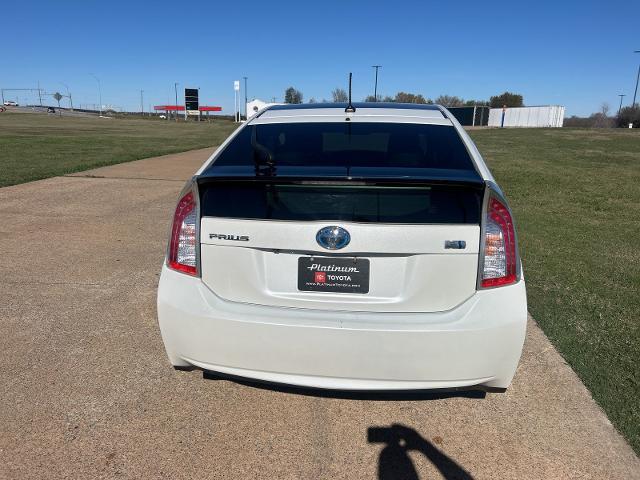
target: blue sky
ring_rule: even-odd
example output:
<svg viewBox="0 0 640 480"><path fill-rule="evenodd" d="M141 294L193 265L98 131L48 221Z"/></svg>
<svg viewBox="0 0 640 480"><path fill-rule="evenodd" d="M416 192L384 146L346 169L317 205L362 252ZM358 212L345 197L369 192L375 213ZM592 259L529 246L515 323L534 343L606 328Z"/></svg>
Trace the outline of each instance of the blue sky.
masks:
<svg viewBox="0 0 640 480"><path fill-rule="evenodd" d="M506 90L523 93L526 105L559 104L567 106L567 114L587 115L597 110L604 101L616 112L620 93L626 93L625 102L631 102L640 55L632 52L640 48L640 2L632 1L440 2L416 1L399 2L351 1L198 2L78 1L44 1L6 0L1 3L0 54L0 88L41 86L49 92L70 88L76 105L98 103L95 75L101 79L103 103L139 110L141 88L145 91L145 111L150 104L174 103L173 83L201 89L201 103L222 106L227 114L233 112L233 80L248 76L248 97L281 100L286 87L293 85L303 92L305 100L329 98L332 88L345 85L349 70L354 74L354 98L360 100L373 91L373 64L381 64L378 93L391 95L400 90L418 93L434 98L443 93L470 99L485 99ZM16 94L22 102L26 94Z"/></svg>

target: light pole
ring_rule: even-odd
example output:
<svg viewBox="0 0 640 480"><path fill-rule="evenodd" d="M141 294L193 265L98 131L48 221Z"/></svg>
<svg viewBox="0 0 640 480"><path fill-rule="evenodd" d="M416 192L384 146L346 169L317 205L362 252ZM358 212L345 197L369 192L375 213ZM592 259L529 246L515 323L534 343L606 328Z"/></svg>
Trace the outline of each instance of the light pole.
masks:
<svg viewBox="0 0 640 480"><path fill-rule="evenodd" d="M177 85L179 84L178 82L174 82L175 98L175 107L176 105L175 117L176 123L178 120L178 102Z"/></svg>
<svg viewBox="0 0 640 480"><path fill-rule="evenodd" d="M638 89L638 85L640 78L640 66L639 64L637 76L636 83L633 100L632 105L632 107L635 107L636 103L636 98ZM640 53L640 50L637 50L633 52L636 53Z"/></svg>
<svg viewBox="0 0 640 480"><path fill-rule="evenodd" d="M623 97L627 95L625 94L621 94L617 95L620 97L620 103L618 113L619 115L622 107L623 100Z"/></svg>
<svg viewBox="0 0 640 480"><path fill-rule="evenodd" d="M101 117L102 115L102 108L101 89L101 84L100 80L96 75L92 74L89 75L93 76L96 80L98 85L99 99L99 113Z"/></svg>
<svg viewBox="0 0 640 480"><path fill-rule="evenodd" d="M375 76L374 95L374 101L377 102L377 93L378 73L378 69L381 68L381 65L373 65L372 68L375 68Z"/></svg>
<svg viewBox="0 0 640 480"><path fill-rule="evenodd" d="M248 115L247 108L247 78L249 78L245 76L243 77L244 81L244 88L245 106L245 118L246 120Z"/></svg>
<svg viewBox="0 0 640 480"><path fill-rule="evenodd" d="M73 107L72 98L69 89L68 85L65 84L65 83L59 82L64 86L65 86L67 92L67 96L69 100L70 104L70 110L73 111Z"/></svg>
<svg viewBox="0 0 640 480"><path fill-rule="evenodd" d="M143 92L144 92L141 88L140 93L140 99L141 111L141 115L144 116Z"/></svg>

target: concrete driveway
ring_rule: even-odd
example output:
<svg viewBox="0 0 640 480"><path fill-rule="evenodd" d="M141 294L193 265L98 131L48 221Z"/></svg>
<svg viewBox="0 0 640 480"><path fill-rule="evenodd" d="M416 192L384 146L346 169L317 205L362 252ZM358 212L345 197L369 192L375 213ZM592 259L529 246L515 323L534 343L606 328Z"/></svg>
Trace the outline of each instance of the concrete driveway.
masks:
<svg viewBox="0 0 640 480"><path fill-rule="evenodd" d="M259 388L223 380L205 380L199 372L176 372L167 364L155 317L155 294L171 212L182 184L209 154L208 149L156 158L0 189L0 362L0 478L314 478L374 479L491 478L640 478L640 462L534 322L530 322L524 355L513 385L506 394L381 397L325 395L321 396Z"/></svg>

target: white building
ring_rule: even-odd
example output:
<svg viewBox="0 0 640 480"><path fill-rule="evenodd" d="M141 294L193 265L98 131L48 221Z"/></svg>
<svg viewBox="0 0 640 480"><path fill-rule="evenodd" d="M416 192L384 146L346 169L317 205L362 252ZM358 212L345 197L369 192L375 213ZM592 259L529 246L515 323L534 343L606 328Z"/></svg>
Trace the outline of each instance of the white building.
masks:
<svg viewBox="0 0 640 480"><path fill-rule="evenodd" d="M565 106L551 105L549 106L521 107L516 107L506 108L504 114L504 125L502 121L503 108L494 108L490 109L489 114L488 127L562 127L565 113Z"/></svg>
<svg viewBox="0 0 640 480"><path fill-rule="evenodd" d="M280 103L268 103L258 99L254 99L247 103L246 106L247 117L249 118L262 110L267 107L273 105L280 105Z"/></svg>

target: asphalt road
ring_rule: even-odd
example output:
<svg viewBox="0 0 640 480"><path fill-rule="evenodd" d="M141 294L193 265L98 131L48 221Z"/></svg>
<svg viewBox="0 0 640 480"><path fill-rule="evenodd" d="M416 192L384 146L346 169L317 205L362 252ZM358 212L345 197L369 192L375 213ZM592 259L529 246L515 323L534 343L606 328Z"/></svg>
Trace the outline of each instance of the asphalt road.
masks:
<svg viewBox="0 0 640 480"><path fill-rule="evenodd" d="M384 397L322 395L260 388L224 380L205 380L200 372L176 372L167 363L155 318L155 294L171 212L182 184L206 157L208 149L141 161L0 189L0 363L0 479L9 478L328 478L362 479L503 478L640 478L640 462L534 322L530 322L524 355L513 385L506 394Z"/></svg>

